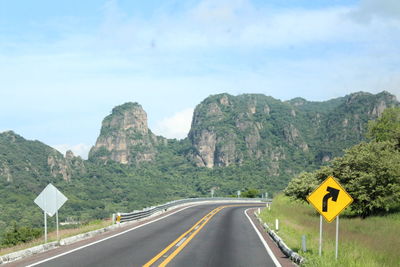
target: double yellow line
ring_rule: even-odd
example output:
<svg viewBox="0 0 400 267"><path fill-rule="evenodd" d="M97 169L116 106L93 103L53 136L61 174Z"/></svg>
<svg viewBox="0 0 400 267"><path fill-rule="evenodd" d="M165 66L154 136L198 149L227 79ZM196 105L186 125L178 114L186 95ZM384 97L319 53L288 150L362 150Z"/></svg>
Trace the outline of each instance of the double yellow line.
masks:
<svg viewBox="0 0 400 267"><path fill-rule="evenodd" d="M158 262L163 255L166 259L161 262L158 266L163 267L167 265L174 257L180 253L183 249L200 231L211 219L213 216L226 207L249 206L245 204L243 205L235 205L221 206L216 208L203 217L198 221L188 230L181 235L153 258L145 264L144 263L143 267L149 267ZM169 251L173 251L168 255L167 255ZM174 250L174 246L177 248Z"/></svg>
<svg viewBox="0 0 400 267"><path fill-rule="evenodd" d="M218 207L210 212L193 225L190 229L185 232L174 241L158 254L148 262L142 266L145 267L149 267L157 261L180 241L187 237L183 243L179 245L177 249L175 250L161 263L157 266L166 266L194 237L205 225L212 217L225 207L226 206L220 206L222 207Z"/></svg>

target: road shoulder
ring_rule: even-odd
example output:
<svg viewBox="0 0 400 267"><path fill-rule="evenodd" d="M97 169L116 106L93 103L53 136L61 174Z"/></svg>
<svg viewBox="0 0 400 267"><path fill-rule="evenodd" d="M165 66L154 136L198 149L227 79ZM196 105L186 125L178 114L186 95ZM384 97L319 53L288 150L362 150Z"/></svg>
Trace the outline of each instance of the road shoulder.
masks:
<svg viewBox="0 0 400 267"><path fill-rule="evenodd" d="M170 210L150 218L148 218L138 221L126 223L121 224L120 227L111 230L89 238L66 245L56 247L56 248L36 254L8 263L2 264L2 266L13 267L26 266L43 261L47 259L55 257L62 254L66 254L87 246L103 241L128 231L133 230L144 225L154 222L169 216L182 210L190 207L193 205L187 205Z"/></svg>
<svg viewBox="0 0 400 267"><path fill-rule="evenodd" d="M295 264L285 255L283 253L276 244L270 237L258 220L255 215L255 213L257 209L255 208L253 209L248 209L246 212L250 219L256 227L259 232L262 236L272 252L281 265L283 267L289 267L298 266Z"/></svg>

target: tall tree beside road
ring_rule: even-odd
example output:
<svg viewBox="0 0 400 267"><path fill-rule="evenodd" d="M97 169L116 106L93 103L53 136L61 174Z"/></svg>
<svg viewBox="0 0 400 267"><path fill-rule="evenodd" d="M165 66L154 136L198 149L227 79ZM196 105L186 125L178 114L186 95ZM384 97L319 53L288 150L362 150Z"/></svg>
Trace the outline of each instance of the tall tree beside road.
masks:
<svg viewBox="0 0 400 267"><path fill-rule="evenodd" d="M353 213L363 217L384 212L400 209L400 151L399 147L400 141L400 108L391 108L384 111L381 117L375 121L370 121L369 126L368 137L373 140L367 143L363 142L347 150L344 156L333 160L330 167L324 167L312 173L302 173L291 181L285 190L285 194L294 198L304 200L309 193L312 185L318 184L327 176L332 175L337 178L354 199L351 209Z"/></svg>

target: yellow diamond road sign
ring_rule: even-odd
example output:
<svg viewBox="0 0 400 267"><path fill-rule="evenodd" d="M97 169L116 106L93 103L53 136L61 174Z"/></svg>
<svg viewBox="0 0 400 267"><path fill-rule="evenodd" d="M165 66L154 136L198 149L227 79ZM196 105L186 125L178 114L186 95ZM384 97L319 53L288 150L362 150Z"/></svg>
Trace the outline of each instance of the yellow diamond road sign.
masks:
<svg viewBox="0 0 400 267"><path fill-rule="evenodd" d="M307 199L324 218L329 222L333 221L343 210L353 202L352 198L338 182L330 175L324 182L307 197Z"/></svg>

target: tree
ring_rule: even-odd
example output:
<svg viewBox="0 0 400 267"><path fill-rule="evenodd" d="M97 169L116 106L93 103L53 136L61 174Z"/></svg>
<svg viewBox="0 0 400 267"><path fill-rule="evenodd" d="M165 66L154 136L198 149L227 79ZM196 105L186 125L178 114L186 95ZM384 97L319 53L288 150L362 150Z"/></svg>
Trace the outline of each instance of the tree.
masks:
<svg viewBox="0 0 400 267"><path fill-rule="evenodd" d="M400 153L392 142L388 141L382 142L374 142L367 143L361 143L346 151L346 155L333 161L333 174L341 183L354 199L351 209L357 214L364 217L393 209L398 207L400 202Z"/></svg>
<svg viewBox="0 0 400 267"><path fill-rule="evenodd" d="M290 181L290 182L284 191L285 194L290 197L294 199L305 201L306 201L306 197L317 187L318 183L318 181L315 175L315 173L306 172L302 172L296 177Z"/></svg>
<svg viewBox="0 0 400 267"><path fill-rule="evenodd" d="M302 172L296 177L290 181L288 185L284 191L285 195L297 200L306 201L307 196L311 194L318 186L324 180L329 176L333 175L333 168L326 166L313 172Z"/></svg>
<svg viewBox="0 0 400 267"><path fill-rule="evenodd" d="M256 198L258 195L259 197L260 191L256 189L248 189L248 190L242 193L241 194L242 197L247 198Z"/></svg>
<svg viewBox="0 0 400 267"><path fill-rule="evenodd" d="M400 108L398 107L396 108L388 108L383 112L381 117L374 121L370 121L368 124L368 128L367 137L378 142L387 141L395 141L398 146L400 143Z"/></svg>
<svg viewBox="0 0 400 267"><path fill-rule="evenodd" d="M367 143L363 142L346 151L343 157L334 159L331 167L324 167L312 173L302 173L291 181L284 191L285 194L295 199L305 201L306 197L325 179L331 175L338 179L347 192L353 197L354 201L350 207L354 213L363 217L396 209L400 207L400 152L393 141L389 141L379 142L374 141Z"/></svg>

